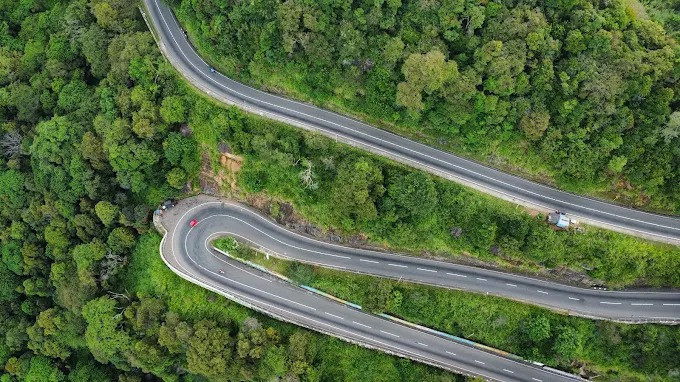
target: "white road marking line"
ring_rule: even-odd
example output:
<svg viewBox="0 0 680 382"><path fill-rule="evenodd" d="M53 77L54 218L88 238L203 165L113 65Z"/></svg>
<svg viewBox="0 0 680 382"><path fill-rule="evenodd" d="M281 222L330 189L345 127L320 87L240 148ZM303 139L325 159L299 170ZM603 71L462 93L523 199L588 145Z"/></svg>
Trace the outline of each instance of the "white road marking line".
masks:
<svg viewBox="0 0 680 382"><path fill-rule="evenodd" d="M416 343L420 345L422 346L427 347L429 346L429 345L419 342Z"/></svg>
<svg viewBox="0 0 680 382"><path fill-rule="evenodd" d="M539 382L544 382L541 380L536 378L532 378L532 380Z"/></svg>
<svg viewBox="0 0 680 382"><path fill-rule="evenodd" d="M652 306L655 304L649 303L631 303L632 306Z"/></svg>
<svg viewBox="0 0 680 382"><path fill-rule="evenodd" d="M476 279L482 281L487 281L487 279L477 277Z"/></svg>
<svg viewBox="0 0 680 382"><path fill-rule="evenodd" d="M370 329L371 329L373 328L369 326L361 323L355 322L357 321L352 321L352 323L357 325L360 326Z"/></svg>
<svg viewBox="0 0 680 382"><path fill-rule="evenodd" d="M483 362L478 360L474 360L475 362L483 365L486 363Z"/></svg>
<svg viewBox="0 0 680 382"><path fill-rule="evenodd" d="M398 267L405 268L409 267L408 266L396 264L388 263L389 266Z"/></svg>
<svg viewBox="0 0 680 382"><path fill-rule="evenodd" d="M569 297L568 297L570 300L579 301L581 300L579 298Z"/></svg>
<svg viewBox="0 0 680 382"><path fill-rule="evenodd" d="M363 259L359 259L359 261L363 262L374 263L378 264L380 262L376 261Z"/></svg>
<svg viewBox="0 0 680 382"><path fill-rule="evenodd" d="M680 304L676 303L665 303L662 305L667 306L680 306Z"/></svg>
<svg viewBox="0 0 680 382"><path fill-rule="evenodd" d="M379 331L382 332L382 333L390 335L395 337L399 338L401 337L397 335L392 333L381 330Z"/></svg>
<svg viewBox="0 0 680 382"><path fill-rule="evenodd" d="M456 356L456 353L448 352L450 351L445 351L446 353L451 355Z"/></svg>
<svg viewBox="0 0 680 382"><path fill-rule="evenodd" d="M541 290L537 290L538 293L546 294L550 294L549 293Z"/></svg>
<svg viewBox="0 0 680 382"><path fill-rule="evenodd" d="M620 305L623 303L617 302L605 302L601 301L600 304L615 305Z"/></svg>
<svg viewBox="0 0 680 382"><path fill-rule="evenodd" d="M452 275L453 276L466 278L468 276L454 273L447 273L449 272L445 273L448 275Z"/></svg>
<svg viewBox="0 0 680 382"><path fill-rule="evenodd" d="M323 312L327 315L340 319L344 320L344 318L327 312Z"/></svg>
<svg viewBox="0 0 680 382"><path fill-rule="evenodd" d="M416 268L419 270L423 271L436 273L438 271L429 269L421 268Z"/></svg>
<svg viewBox="0 0 680 382"><path fill-rule="evenodd" d="M511 374L514 374L514 372L510 370L506 369L501 369L504 371Z"/></svg>
<svg viewBox="0 0 680 382"><path fill-rule="evenodd" d="M207 244L207 238L204 244L206 248L208 248L208 251L211 255L227 265L258 278L259 278L268 282L273 282L273 280L269 279L253 273L247 270L241 268L237 266L230 263L214 254L213 251L210 251ZM223 277L223 273L219 273L218 275L219 277ZM216 248L215 248L220 254L222 251Z"/></svg>
<svg viewBox="0 0 680 382"><path fill-rule="evenodd" d="M517 285L508 283L505 284L505 285L513 287L517 287Z"/></svg>

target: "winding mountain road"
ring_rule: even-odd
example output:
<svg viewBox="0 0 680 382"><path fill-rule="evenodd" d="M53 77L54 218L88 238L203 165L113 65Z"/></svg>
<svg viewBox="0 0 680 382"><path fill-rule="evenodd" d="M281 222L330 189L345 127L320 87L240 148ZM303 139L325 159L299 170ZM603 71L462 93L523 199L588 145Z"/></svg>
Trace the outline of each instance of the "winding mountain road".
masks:
<svg viewBox="0 0 680 382"><path fill-rule="evenodd" d="M351 261L394 258L402 264L415 265L406 258L346 248L341 253L341 248L309 239L285 230L246 207L229 201L203 196L182 201L162 215L162 223L166 230L160 248L163 261L182 278L225 296L239 303L274 317L358 344L422 362L458 373L482 377L488 380L510 382L520 381L543 382L581 381L578 377L527 362L506 353L488 351L379 317L312 293L222 255L212 248L210 242L219 236L230 235L246 238L254 245L263 246L285 253L292 258L310 258L326 262L328 255L338 255L337 259ZM194 218L199 224L192 228L189 223ZM344 253L353 256L346 260Z"/></svg>
<svg viewBox="0 0 680 382"><path fill-rule="evenodd" d="M233 201L220 201L208 196L184 200L180 203L200 203L193 207L190 218L200 221L193 231L201 238L218 235L232 236L264 252L278 257L341 270L390 278L503 297L549 308L566 314L631 323L653 322L658 323L680 323L680 292L638 291L615 291L581 288L536 278L418 257L348 247L321 241L290 231L255 211ZM191 239L189 248L204 244L202 238L198 244Z"/></svg>
<svg viewBox="0 0 680 382"><path fill-rule="evenodd" d="M680 244L680 221L678 217L654 214L625 207L562 191L493 169L477 163L368 125L359 121L307 104L263 92L230 79L219 73L211 71L210 67L197 53L187 39L169 7L158 0L144 0L146 10L144 14L162 51L176 69L192 84L209 95L222 102L235 105L245 110L322 134L352 145L449 179L457 181L482 191L519 204L545 211L560 210L591 224L665 242Z"/></svg>
<svg viewBox="0 0 680 382"><path fill-rule="evenodd" d="M459 373L481 376L489 380L502 381L570 381L578 378L520 360L508 354L497 354L375 316L309 292L279 279L224 256L213 249L210 241L221 236L232 236L264 252L285 258L348 271L375 275L506 297L545 306L571 314L629 322L677 322L680 318L680 293L616 291L606 291L578 288L533 278L403 255L345 247L316 240L288 230L249 208L229 200L200 195L183 201L163 214L162 223L167 232L161 243L161 254L166 264L177 274L189 281L221 294L237 302L277 318L355 343L419 361ZM189 221L197 219L198 224L191 228Z"/></svg>

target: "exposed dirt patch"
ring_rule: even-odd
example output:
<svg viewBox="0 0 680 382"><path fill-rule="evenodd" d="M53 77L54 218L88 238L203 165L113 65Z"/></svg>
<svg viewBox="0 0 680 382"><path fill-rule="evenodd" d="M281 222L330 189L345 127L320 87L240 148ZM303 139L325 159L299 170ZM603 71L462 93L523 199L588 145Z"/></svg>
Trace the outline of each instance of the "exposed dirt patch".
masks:
<svg viewBox="0 0 680 382"><path fill-rule="evenodd" d="M237 189L236 175L240 170L242 166L243 162L243 157L238 156L233 154L222 154L220 158L220 162L222 169L226 169L226 173L222 171L224 177L223 181L226 181L229 185L232 191Z"/></svg>
<svg viewBox="0 0 680 382"><path fill-rule="evenodd" d="M221 179L214 171L212 167L210 154L204 150L201 155L201 169L199 175L199 183L201 191L202 192L209 195L218 195L221 187Z"/></svg>
<svg viewBox="0 0 680 382"><path fill-rule="evenodd" d="M199 183L202 192L210 195L219 195L224 191L237 191L237 186L236 177L242 166L243 161L243 157L228 153L221 153L219 157L219 166L213 169L213 158L208 150L203 150L201 157L201 170L199 176Z"/></svg>

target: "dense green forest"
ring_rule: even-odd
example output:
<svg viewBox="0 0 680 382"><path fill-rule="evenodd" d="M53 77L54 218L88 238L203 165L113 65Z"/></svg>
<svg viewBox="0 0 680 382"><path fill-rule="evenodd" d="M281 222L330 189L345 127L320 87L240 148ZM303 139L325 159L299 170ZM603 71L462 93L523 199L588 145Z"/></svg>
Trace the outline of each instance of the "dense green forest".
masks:
<svg viewBox="0 0 680 382"><path fill-rule="evenodd" d="M216 147L223 140L246 159L232 197L272 197L291 202L314 223L344 235L365 234L371 241L399 248L454 257L464 251L477 258L524 270L539 271L561 267L588 269L589 275L620 286L633 284L680 285L680 249L598 230L581 234L551 231L541 220L509 205L445 181L348 148L327 139L213 104L192 91L161 56L137 9L137 3L124 0L0 0L0 357L1 381L140 381L271 380L280 376L289 381L450 381L463 379L442 371L358 347L270 319L179 279L163 265L158 253L159 236L150 231L150 212L162 199L197 191L200 168L218 165ZM675 330L649 325L627 329L631 335L664 345L639 354L639 368L668 370L662 355L670 348ZM284 215L276 202L269 213ZM611 339L623 335L614 330Z"/></svg>
<svg viewBox="0 0 680 382"><path fill-rule="evenodd" d="M635 0L385 0L344 1L269 0L253 2L224 2L217 0L170 0L198 47L222 70L247 82L351 113L397 131L516 172L526 174L571 190L613 198L625 203L680 212L680 47L658 24L634 12ZM669 28L677 28L677 1L647 0L659 6Z"/></svg>
<svg viewBox="0 0 680 382"><path fill-rule="evenodd" d="M158 244L149 233L149 211L164 197L175 195L199 169L197 142L177 132L190 106L180 82L161 56L134 3L127 1L79 0L71 1L0 1L0 222L0 353L1 381L53 382L134 381L270 380L281 376L290 381L344 380L349 381L386 381L459 380L450 374L374 352L270 320L180 280L165 267L163 277L175 284L172 292L189 288L202 299L172 306L168 293L147 294L134 283L135 261L159 260ZM214 312L200 311L198 305L220 307ZM207 118L199 110L196 118ZM210 129L227 123L224 119Z"/></svg>
<svg viewBox="0 0 680 382"><path fill-rule="evenodd" d="M646 14L653 19L658 21L664 25L666 31L674 37L676 41L680 41L680 0L642 0L641 2L645 6L642 8L643 14Z"/></svg>

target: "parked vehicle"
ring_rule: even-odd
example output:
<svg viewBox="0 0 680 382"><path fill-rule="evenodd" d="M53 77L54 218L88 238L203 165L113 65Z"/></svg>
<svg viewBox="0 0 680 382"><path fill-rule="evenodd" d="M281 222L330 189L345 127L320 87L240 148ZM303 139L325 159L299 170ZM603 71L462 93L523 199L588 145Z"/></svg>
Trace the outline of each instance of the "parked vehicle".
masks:
<svg viewBox="0 0 680 382"><path fill-rule="evenodd" d="M173 199L169 199L167 200L166 200L162 203L160 208L161 210L165 210L169 209L173 207L177 204L177 200Z"/></svg>

